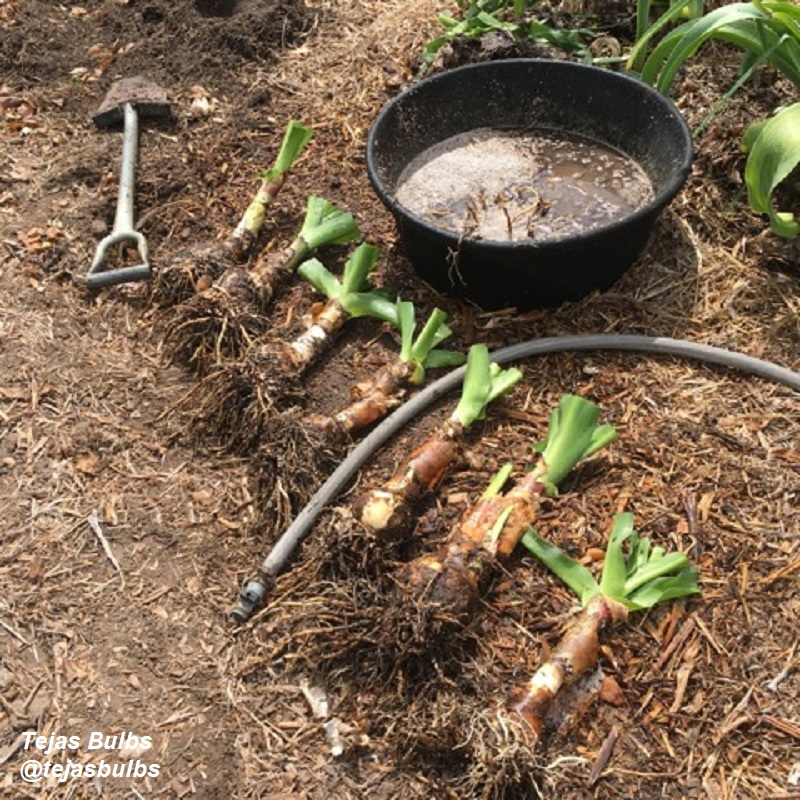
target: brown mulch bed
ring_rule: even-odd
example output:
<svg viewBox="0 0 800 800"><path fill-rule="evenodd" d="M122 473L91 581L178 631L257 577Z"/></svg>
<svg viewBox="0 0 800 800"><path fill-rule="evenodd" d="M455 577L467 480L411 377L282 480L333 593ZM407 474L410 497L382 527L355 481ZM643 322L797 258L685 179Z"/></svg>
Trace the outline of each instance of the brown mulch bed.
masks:
<svg viewBox="0 0 800 800"><path fill-rule="evenodd" d="M137 182L137 224L147 237L155 267L181 248L222 236L236 224L290 117L311 125L316 135L267 222L268 247L286 244L312 192L355 212L366 238L382 247L380 283L428 310L445 307L459 348L481 340L491 348L546 335L610 332L670 336L725 347L800 370L800 304L797 244L776 239L747 208L738 140L746 124L792 96L790 87L766 73L732 99L697 138L694 170L638 262L609 292L552 310L489 313L435 294L415 276L397 244L393 223L370 189L364 165L364 139L379 108L412 78L418 53L439 29L430 3L389 0L149 0L55 4L38 0L0 0L0 114L0 510L0 795L5 797L480 798L485 791L516 798L795 798L800 714L798 675L800 435L797 394L780 385L716 367L669 358L607 353L549 355L523 363L524 380L470 436L467 457L419 507L414 538L386 549L359 538L345 511L349 498L390 473L409 446L449 411L450 397L411 424L367 465L338 508L326 511L254 621L237 629L228 616L239 589L279 533L254 488L251 463L194 439L192 409L181 403L197 379L168 360L162 340L168 313L151 306L142 284L91 294L76 284L113 221L120 136L96 129L88 119L114 78L144 71L171 92L173 119L142 126ZM410 651L390 589L398 564L440 543L452 523L505 461L524 465L562 392L589 396L621 433L619 442L575 472L543 510L539 532L579 555L603 545L614 512L632 510L643 535L690 554L700 567L704 595L644 614L606 640L602 654L603 690L576 700L535 754L515 753L497 763L489 728L492 709L547 656L575 600L522 553L501 569L472 625L421 654ZM379 325L361 321L303 386L309 406L330 411L385 358L394 341ZM53 762L139 759L160 765L159 777L21 782L22 762L45 756L24 748L24 731L79 737L78 749L52 753ZM673 94L691 125L698 125L738 67L730 50L709 46L684 73ZM110 753L85 747L91 731L152 736L153 748ZM273 317L288 330L312 302L298 286L281 297ZM322 724L336 719L345 751L335 756ZM313 714L324 691L328 715Z"/></svg>

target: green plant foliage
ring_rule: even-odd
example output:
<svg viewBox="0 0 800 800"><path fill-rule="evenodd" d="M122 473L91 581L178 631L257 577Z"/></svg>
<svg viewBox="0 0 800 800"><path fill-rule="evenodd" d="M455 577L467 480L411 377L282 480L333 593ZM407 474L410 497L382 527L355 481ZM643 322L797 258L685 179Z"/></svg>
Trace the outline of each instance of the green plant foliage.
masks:
<svg viewBox="0 0 800 800"><path fill-rule="evenodd" d="M541 480L548 486L548 494L555 495L557 486L579 461L589 457L618 439L617 431L609 423L599 424L600 408L583 397L567 394L560 398L558 407L552 410L546 440L535 444L535 450L541 454L545 470Z"/></svg>
<svg viewBox="0 0 800 800"><path fill-rule="evenodd" d="M567 555L558 547L540 537L533 529L529 529L522 538L522 544L570 589L580 598L581 604L585 607L592 598L601 592L599 586L589 569Z"/></svg>
<svg viewBox="0 0 800 800"><path fill-rule="evenodd" d="M505 485L509 479L513 471L513 464L507 463L496 472L489 484L481 495L482 500L499 495Z"/></svg>
<svg viewBox="0 0 800 800"><path fill-rule="evenodd" d="M742 147L748 151L745 178L750 206L755 212L768 214L772 230L783 237L794 237L800 234L800 221L790 212L779 212L774 206L772 195L779 184L785 180L800 163L800 101L781 110L769 120L755 123L745 134Z"/></svg>
<svg viewBox="0 0 800 800"><path fill-rule="evenodd" d="M295 120L290 120L284 135L280 150L272 167L260 173L259 177L264 180L270 181L278 178L288 171L299 156L305 146L313 136L313 131Z"/></svg>
<svg viewBox="0 0 800 800"><path fill-rule="evenodd" d="M656 46L647 58L641 71L641 78L665 93L669 91L679 70L688 59L692 58L706 41L713 39L729 42L737 46L750 56L761 57L768 50L773 50L766 63L781 71L795 83L800 86L800 40L796 24L785 15L774 16L767 7L774 4L763 3L764 9L760 9L753 3L732 3L721 7L699 18L683 23L666 35Z"/></svg>
<svg viewBox="0 0 800 800"><path fill-rule="evenodd" d="M427 369L432 368L452 367L461 365L467 359L462 352L436 349L440 344L452 335L452 331L445 323L447 315L443 310L435 308L420 332L415 339L416 319L413 303L398 299L396 306L397 319L401 335L401 344L400 359L413 365L414 369L410 383L418 385L424 383Z"/></svg>
<svg viewBox="0 0 800 800"><path fill-rule="evenodd" d="M377 264L379 256L378 248L367 243L361 243L353 252L345 264L342 279L337 278L317 259L308 259L298 269L298 275L331 300L337 300L351 317L372 317L396 326L399 325L396 303L389 300L377 291L367 291L371 274Z"/></svg>
<svg viewBox="0 0 800 800"><path fill-rule="evenodd" d="M428 65L444 44L458 37L471 37L478 38L492 31L505 31L519 40L548 43L586 62L593 62L588 46L598 33L587 28L564 29L553 26L541 21L526 19L526 12L539 5L538 0L460 0L457 5L464 11L460 18L441 12L437 17L444 30L443 34L430 42L423 52L423 63Z"/></svg>
<svg viewBox="0 0 800 800"><path fill-rule="evenodd" d="M726 42L740 49L743 54L739 80L722 97L724 103L751 77L757 67L763 63L778 71L800 88L800 6L792 2L759 0L749 3L727 3L704 15L692 18L667 33L647 55L650 44L662 30L680 16L684 10L692 10L690 0L678 0L647 29L643 21L649 17L651 2L640 0L637 6L637 41L628 57L627 68L640 72L642 79L663 93L668 93L679 70L710 39ZM775 209L772 196L776 188L800 162L800 113L796 103L767 121L756 121L747 132L741 148L749 153L745 174L749 203L752 211L769 215L771 228L778 235L791 238L800 234L800 224L791 213ZM701 131L723 103L718 102L700 126Z"/></svg>
<svg viewBox="0 0 800 800"><path fill-rule="evenodd" d="M351 213L342 211L334 204L321 197L311 195L307 200L307 210L299 236L306 244L309 251L331 244L342 244L352 242L360 236L360 231Z"/></svg>
<svg viewBox="0 0 800 800"><path fill-rule="evenodd" d="M657 34L671 23L682 16L689 5L690 0L679 0L670 4L669 9L662 14L652 25L649 21L652 3L647 0L640 0L637 4L636 33L636 42L629 55L626 66L629 70L641 71L643 61L646 55L648 43L654 39Z"/></svg>
<svg viewBox="0 0 800 800"><path fill-rule="evenodd" d="M540 537L530 528L522 539L522 544L579 597L584 607L597 594L623 604L631 610L643 610L668 600L700 593L696 568L684 554L677 552L667 553L660 547L652 548L649 539L638 537L633 527L633 514L621 513L615 516L607 548L601 579L599 584L588 569L567 555L556 546ZM623 549L627 543L627 556Z"/></svg>
<svg viewBox="0 0 800 800"><path fill-rule="evenodd" d="M488 349L484 343L471 346L467 356L467 365L462 386L462 394L453 416L466 428L478 421L484 419L489 404L512 388L522 377L521 371L515 367L503 369L490 361Z"/></svg>

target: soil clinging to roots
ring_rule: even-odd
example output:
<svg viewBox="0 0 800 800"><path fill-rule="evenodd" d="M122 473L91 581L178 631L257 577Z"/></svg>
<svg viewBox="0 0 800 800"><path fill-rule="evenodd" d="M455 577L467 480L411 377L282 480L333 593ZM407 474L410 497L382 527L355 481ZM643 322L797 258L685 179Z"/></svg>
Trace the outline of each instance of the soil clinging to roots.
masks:
<svg viewBox="0 0 800 800"><path fill-rule="evenodd" d="M302 387L296 377L286 372L286 362L279 349L254 345L242 360L219 367L200 380L196 387L184 398L183 407L193 410L194 418L189 432L192 438L209 441L232 453L244 455L253 453L261 442L267 420L273 415L304 400Z"/></svg>
<svg viewBox="0 0 800 800"><path fill-rule="evenodd" d="M170 308L189 300L196 293L209 286L222 275L225 270L240 263L245 255L233 238L194 245L174 255L161 267L155 271L152 283L149 287L149 304L156 308Z"/></svg>
<svg viewBox="0 0 800 800"><path fill-rule="evenodd" d="M258 498L261 522L284 528L305 505L327 477L340 462L347 450L347 442L322 434L318 428L306 424L303 409L291 408L265 420L261 430L259 449L251 461L255 493Z"/></svg>
<svg viewBox="0 0 800 800"><path fill-rule="evenodd" d="M181 364L201 376L232 361L240 359L257 338L268 328L269 321L266 316L237 301L235 297L217 287L212 287L206 291L196 295L178 306L167 325L164 338L164 345L169 361Z"/></svg>

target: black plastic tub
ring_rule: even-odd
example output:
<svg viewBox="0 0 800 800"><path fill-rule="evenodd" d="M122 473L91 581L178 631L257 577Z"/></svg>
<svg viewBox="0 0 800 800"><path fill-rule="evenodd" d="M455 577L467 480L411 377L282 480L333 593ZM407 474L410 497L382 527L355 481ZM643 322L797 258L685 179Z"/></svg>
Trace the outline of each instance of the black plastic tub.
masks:
<svg viewBox="0 0 800 800"><path fill-rule="evenodd" d="M373 188L395 218L402 246L418 274L439 292L470 300L484 309L550 307L585 296L595 289L606 290L632 265L647 243L655 219L685 183L693 159L690 129L672 102L635 77L573 62L516 58L460 67L421 81L386 104L373 125L367 143L367 171ZM546 240L491 241L464 237L430 224L396 202L395 194L400 174L416 156L439 142L465 132L487 127L516 130L548 129L586 137L616 149L635 160L646 173L654 189L654 199L618 221L568 236Z"/></svg>

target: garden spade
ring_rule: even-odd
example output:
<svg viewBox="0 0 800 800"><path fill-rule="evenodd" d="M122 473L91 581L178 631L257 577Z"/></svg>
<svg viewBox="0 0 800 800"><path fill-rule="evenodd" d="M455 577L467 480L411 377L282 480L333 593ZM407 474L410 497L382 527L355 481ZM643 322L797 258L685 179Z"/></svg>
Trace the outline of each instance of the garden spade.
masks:
<svg viewBox="0 0 800 800"><path fill-rule="evenodd" d="M166 91L142 76L135 76L117 81L111 87L98 111L92 117L94 123L101 127L109 127L123 122L123 148L115 219L111 233L98 244L92 264L85 278L86 285L93 289L123 283L148 279L151 275L146 238L134 228L134 209L135 175L138 145L139 116L160 117L169 115L170 108ZM119 244L120 252L125 244L135 245L139 260L138 264L108 269L104 263L109 248Z"/></svg>

